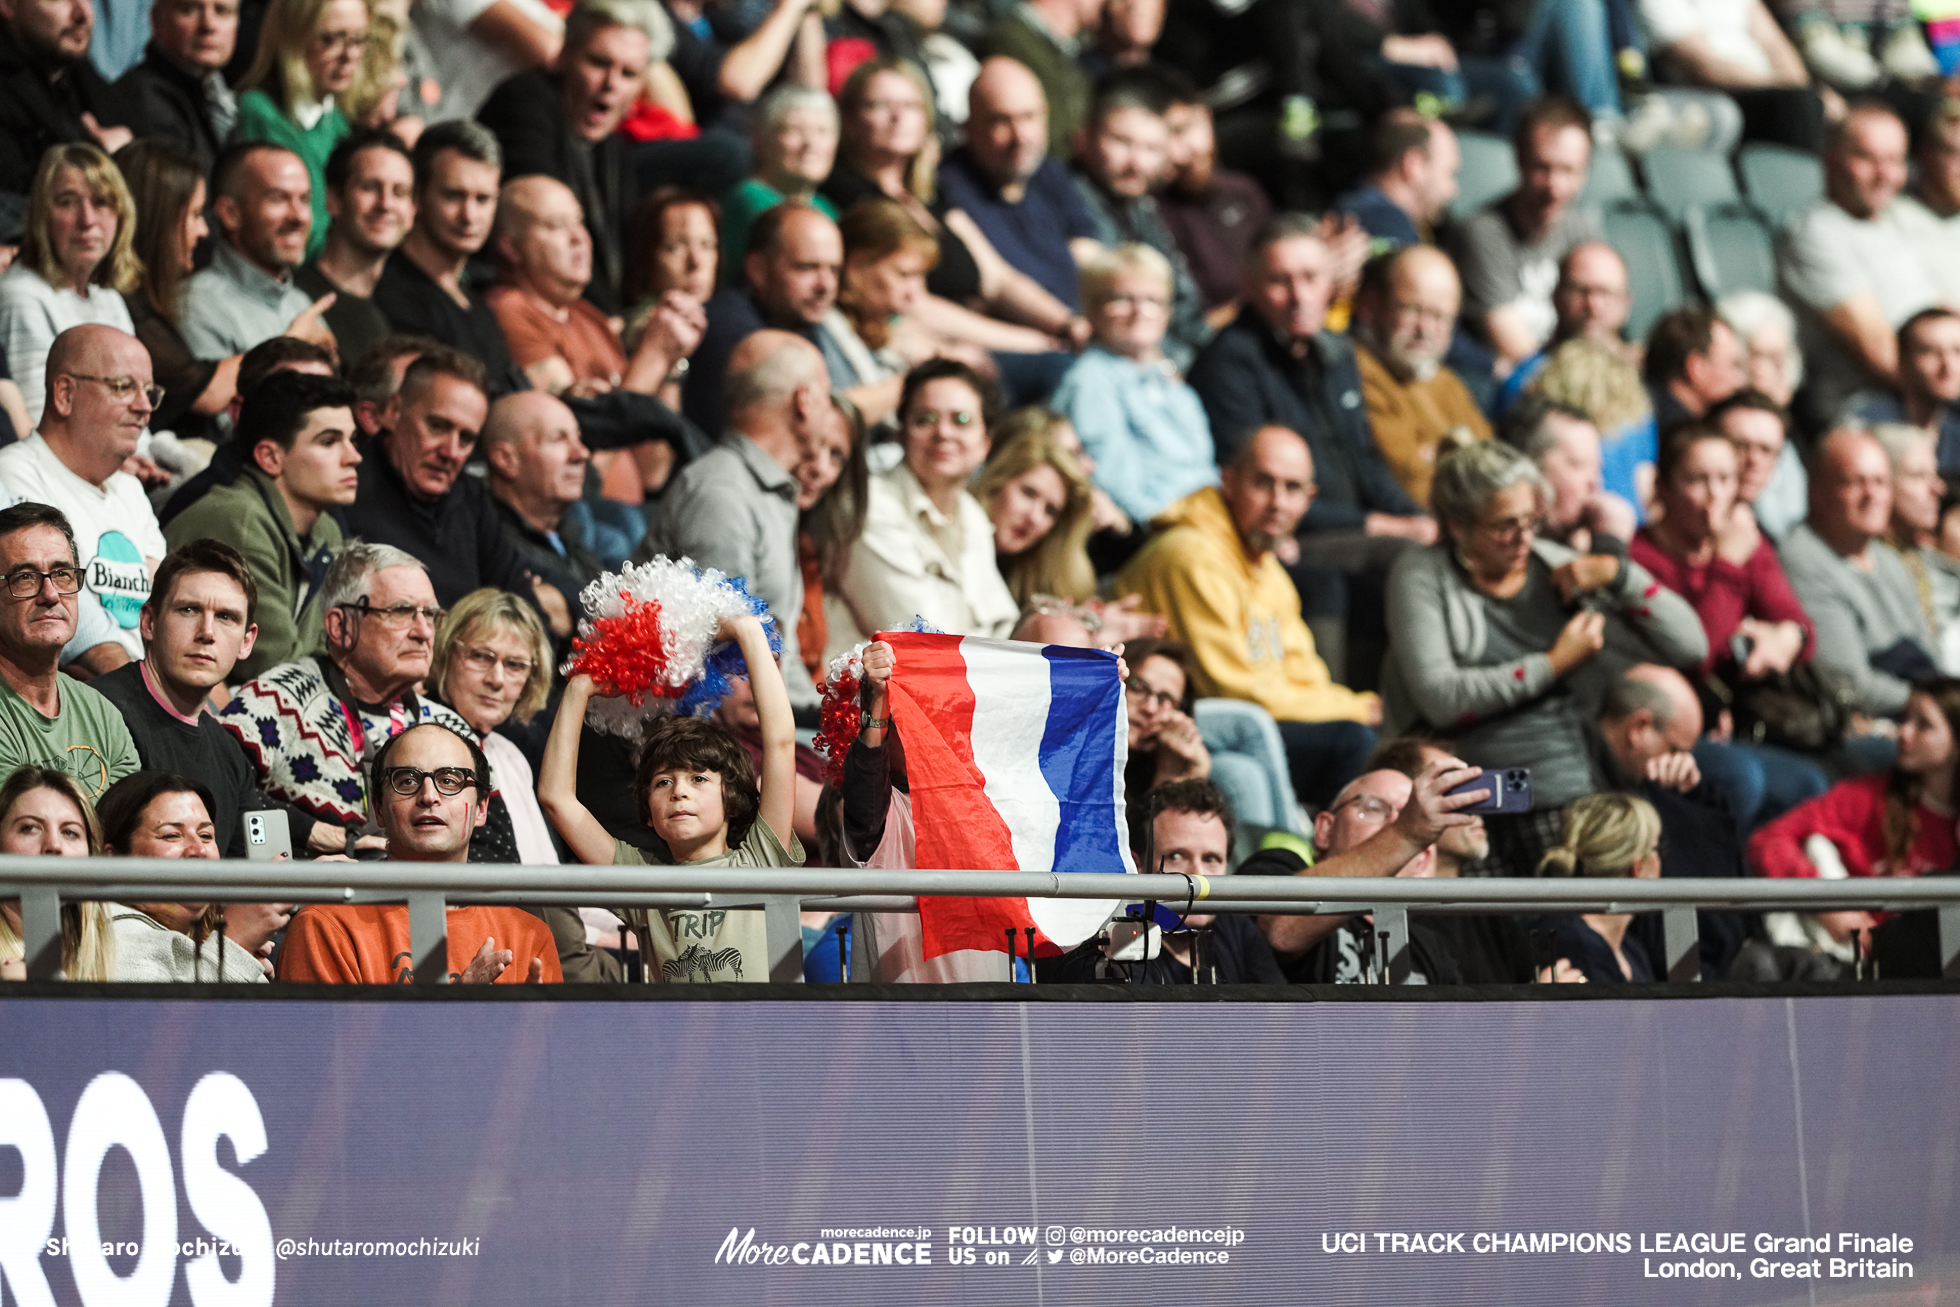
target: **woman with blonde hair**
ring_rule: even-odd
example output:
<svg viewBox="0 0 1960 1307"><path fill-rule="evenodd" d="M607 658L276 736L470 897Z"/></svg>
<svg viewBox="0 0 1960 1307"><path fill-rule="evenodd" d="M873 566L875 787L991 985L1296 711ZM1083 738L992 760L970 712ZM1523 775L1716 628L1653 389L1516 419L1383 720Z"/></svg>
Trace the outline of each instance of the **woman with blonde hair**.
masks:
<svg viewBox="0 0 1960 1307"><path fill-rule="evenodd" d="M976 478L972 490L993 523L998 566L1017 602L1024 608L1038 596L1050 596L1080 603L1093 599L1097 581L1085 546L1091 530L1091 483L1060 434L1068 420L1047 409L1026 408L1011 414L995 428L991 454Z"/></svg>
<svg viewBox="0 0 1960 1307"><path fill-rule="evenodd" d="M1580 336L1557 346L1526 391L1577 408L1589 417L1600 432L1602 486L1629 501L1643 516L1653 497L1653 472L1659 434L1651 401L1638 371L1630 366L1622 354L1608 344Z"/></svg>
<svg viewBox="0 0 1960 1307"><path fill-rule="evenodd" d="M103 852L102 830L92 807L74 780L62 771L29 764L16 770L0 788L0 853L19 856L99 857ZM105 981L114 978L114 946L109 914L104 904L65 902L61 909L61 976L68 980ZM25 954L19 900L0 901L0 979L26 979Z"/></svg>
<svg viewBox="0 0 1960 1307"><path fill-rule="evenodd" d="M309 259L319 254L327 235L325 164L335 145L351 131L351 124L335 100L348 92L360 72L369 41L370 17L365 0L271 0L265 15L255 58L240 87L236 142L266 142L292 151L306 164L311 178L313 221L306 252Z"/></svg>
<svg viewBox="0 0 1960 1307"><path fill-rule="evenodd" d="M142 268L133 248L136 227L134 202L120 172L105 152L86 143L52 146L42 159L32 185L19 254L0 282L0 340L25 404L25 424L15 415L18 436L25 438L38 424L45 401L45 362L50 347L60 332L84 323L106 325L134 334L131 316L121 294L136 286Z"/></svg>
<svg viewBox="0 0 1960 1307"><path fill-rule="evenodd" d="M1540 864L1540 875L1568 877L1653 878L1661 876L1661 825L1658 813L1645 798L1616 792L1581 796L1566 809L1562 842L1547 851ZM1637 939L1628 936L1631 913L1592 913L1544 917L1538 928L1551 938L1553 955L1569 960L1590 983L1650 983L1658 979L1652 963Z"/></svg>
<svg viewBox="0 0 1960 1307"><path fill-rule="evenodd" d="M471 862L517 862L527 865L557 865L558 858L537 799L532 769L517 746L494 732L507 721L528 722L543 708L549 694L553 667L550 644L535 608L517 595L488 586L465 595L447 613L437 631L426 688L429 696L454 710L472 727L493 771L495 792L486 822L471 841Z"/></svg>

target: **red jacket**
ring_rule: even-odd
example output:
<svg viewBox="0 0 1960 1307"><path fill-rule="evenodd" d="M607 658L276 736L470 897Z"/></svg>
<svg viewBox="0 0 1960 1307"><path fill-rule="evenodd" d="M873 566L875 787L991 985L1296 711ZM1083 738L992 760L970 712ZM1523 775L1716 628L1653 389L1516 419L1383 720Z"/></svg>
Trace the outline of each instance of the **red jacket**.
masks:
<svg viewBox="0 0 1960 1307"><path fill-rule="evenodd" d="M1728 659L1728 642L1743 618L1752 617L1765 622L1796 621L1805 631L1805 644L1800 657L1807 661L1812 655L1816 632L1790 585L1774 549L1765 538L1742 567L1719 558L1702 567L1692 567L1673 554L1664 551L1648 528L1639 530L1629 550L1630 556L1663 584L1685 598L1699 615L1708 639L1709 655L1696 670L1703 672Z"/></svg>
<svg viewBox="0 0 1960 1307"><path fill-rule="evenodd" d="M1885 857L1884 816L1886 787L1893 773L1887 772L1842 782L1820 796L1807 801L1757 831L1749 841L1749 862L1762 875L1776 877L1814 877L1817 871L1802 849L1810 835L1821 834L1835 845L1849 874L1860 878L1883 874L1914 876L1955 866L1960 860L1960 849L1956 848L1954 816L1939 814L1922 804L1915 811L1916 834L1907 867L1880 869L1877 864Z"/></svg>

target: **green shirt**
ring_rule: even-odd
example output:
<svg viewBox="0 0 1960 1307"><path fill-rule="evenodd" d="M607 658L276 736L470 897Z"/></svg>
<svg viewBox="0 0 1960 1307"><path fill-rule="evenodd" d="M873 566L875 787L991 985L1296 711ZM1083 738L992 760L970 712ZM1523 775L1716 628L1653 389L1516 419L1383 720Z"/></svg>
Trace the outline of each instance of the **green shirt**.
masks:
<svg viewBox="0 0 1960 1307"><path fill-rule="evenodd" d="M759 178L751 177L732 188L723 196L721 204L720 261L725 285L742 285L745 279L743 267L750 231L754 222L762 213L784 201L783 194ZM832 203L820 193L811 196L807 202L834 222L841 217Z"/></svg>
<svg viewBox="0 0 1960 1307"><path fill-rule="evenodd" d="M62 673L57 673L59 716L50 719L28 703L6 682L0 679L0 777L9 776L22 766L37 765L72 775L91 802L97 799L112 783L138 770L141 765L137 749L118 710L103 695Z"/></svg>
<svg viewBox="0 0 1960 1307"><path fill-rule="evenodd" d="M758 908L696 910L613 909L624 921L639 930L653 956L645 974L648 982L728 981L767 982L771 977L763 909ZM786 850L766 821L758 817L741 844L727 853L684 864L690 867L772 867L801 866L806 855L795 834ZM642 851L616 839L613 863L617 866L648 865Z"/></svg>
<svg viewBox="0 0 1960 1307"><path fill-rule="evenodd" d="M334 147L351 132L351 126L337 106L329 105L312 127L304 129L262 89L254 88L238 96L238 118L234 135L235 142L266 142L292 151L306 163L310 174L313 221L306 250L307 261L317 257L326 241L329 219L326 207L325 164Z"/></svg>

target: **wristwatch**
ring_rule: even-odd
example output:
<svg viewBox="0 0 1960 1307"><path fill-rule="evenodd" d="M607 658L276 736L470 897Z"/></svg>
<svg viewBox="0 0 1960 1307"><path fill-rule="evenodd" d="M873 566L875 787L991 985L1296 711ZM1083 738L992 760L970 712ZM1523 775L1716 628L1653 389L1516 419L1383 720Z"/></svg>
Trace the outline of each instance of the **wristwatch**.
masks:
<svg viewBox="0 0 1960 1307"><path fill-rule="evenodd" d="M679 384L683 382L690 372L691 366L690 358L683 356L674 363L663 384Z"/></svg>
<svg viewBox="0 0 1960 1307"><path fill-rule="evenodd" d="M891 724L890 718L881 719L866 717L860 721L860 733L871 730L888 730Z"/></svg>

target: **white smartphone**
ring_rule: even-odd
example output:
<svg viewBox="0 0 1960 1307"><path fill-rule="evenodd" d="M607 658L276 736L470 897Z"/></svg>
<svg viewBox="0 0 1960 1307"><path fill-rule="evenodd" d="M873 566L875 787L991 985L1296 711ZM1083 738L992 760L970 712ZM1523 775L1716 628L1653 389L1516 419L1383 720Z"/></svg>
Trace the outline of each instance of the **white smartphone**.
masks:
<svg viewBox="0 0 1960 1307"><path fill-rule="evenodd" d="M247 860L259 861L291 860L290 831L286 814L276 810L247 811L241 815Z"/></svg>

